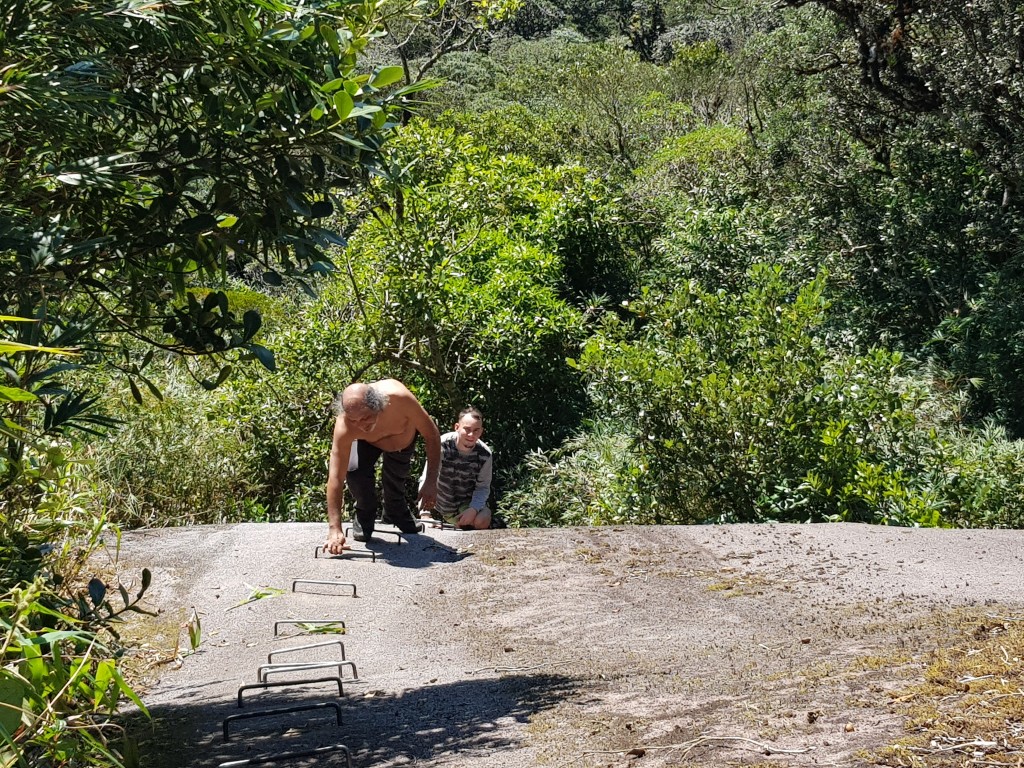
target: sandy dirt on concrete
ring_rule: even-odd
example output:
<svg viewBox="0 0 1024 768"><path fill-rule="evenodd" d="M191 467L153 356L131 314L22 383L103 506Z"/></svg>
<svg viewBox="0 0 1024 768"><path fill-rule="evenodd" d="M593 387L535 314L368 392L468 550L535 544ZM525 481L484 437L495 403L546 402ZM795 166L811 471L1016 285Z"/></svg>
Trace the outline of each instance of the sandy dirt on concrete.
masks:
<svg viewBox="0 0 1024 768"><path fill-rule="evenodd" d="M624 527L466 532L432 530L403 540L387 533L341 558L313 557L327 526L311 524L244 524L127 533L111 567L127 585L147 566L154 576L146 604L160 615L134 619L126 632L144 646L133 663L153 721L138 725L144 767L197 767L345 744L354 766L593 767L599 766L872 765L880 750L904 737L905 721L892 696L921 680L932 652L960 636L971 623L1024 614L1024 532L895 529L851 524L670 527ZM237 708L238 688L255 683L270 651L329 640L342 640L348 666L271 676L274 681L343 673L343 696L331 682L243 692L244 707ZM310 635L286 620L344 620L345 634ZM279 657L315 661L338 660L343 648L338 643ZM224 719L273 707L321 705L274 717L229 720L225 741ZM181 625L195 609L202 623L202 644L193 654ZM344 765L340 750L288 765Z"/></svg>

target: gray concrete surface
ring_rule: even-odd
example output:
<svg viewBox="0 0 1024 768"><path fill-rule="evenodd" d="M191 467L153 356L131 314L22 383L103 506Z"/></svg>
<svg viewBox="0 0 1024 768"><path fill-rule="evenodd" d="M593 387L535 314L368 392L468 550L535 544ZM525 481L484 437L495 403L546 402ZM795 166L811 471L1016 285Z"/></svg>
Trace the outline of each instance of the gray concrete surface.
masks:
<svg viewBox="0 0 1024 768"><path fill-rule="evenodd" d="M1024 612L1024 532L917 530L852 525L659 527L467 532L432 530L399 544L393 535L370 542L376 562L361 552L339 558L313 558L327 526L318 524L242 524L125 533L115 568L126 585L146 566L154 573L148 602L161 616L136 620L128 629L143 645L139 664L151 678L143 690L154 721L140 727L145 765L160 768L199 767L332 743L346 743L356 766L464 766L731 765L768 759L794 765L867 765L864 755L900 736L903 722L886 695L921 674L931 650L954 637L963 622ZM247 695L244 710L236 709L237 687L253 682L269 651L338 636L273 635L276 619L344 618L346 655L358 667L359 681L345 683L344 697L325 685ZM230 742L222 741L223 718L260 707L334 700L341 702L344 722L340 728L324 713L308 712L235 724ZM203 641L199 651L175 663L170 653L193 606L202 619ZM317 585L290 591L294 578L355 582L358 594ZM243 602L257 589L283 589L278 596ZM310 660L338 655L334 648L310 651ZM324 756L302 764L344 764Z"/></svg>

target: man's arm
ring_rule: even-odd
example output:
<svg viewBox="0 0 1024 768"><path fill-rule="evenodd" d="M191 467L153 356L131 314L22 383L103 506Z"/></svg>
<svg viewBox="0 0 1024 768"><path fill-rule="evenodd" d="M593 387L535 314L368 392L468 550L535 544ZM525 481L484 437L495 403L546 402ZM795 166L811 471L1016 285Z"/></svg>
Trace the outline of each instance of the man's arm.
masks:
<svg viewBox="0 0 1024 768"><path fill-rule="evenodd" d="M324 548L331 554L340 554L344 547L345 541L342 526L342 516L344 505L344 488L353 440L344 425L343 420L339 417L336 421L333 434L326 491L328 524L329 524L328 535Z"/></svg>
<svg viewBox="0 0 1024 768"><path fill-rule="evenodd" d="M488 456L486 460L479 470L476 485L470 503L470 507L478 511L483 508L487 501L490 494L490 487L492 482L493 470L493 465L492 456Z"/></svg>
<svg viewBox="0 0 1024 768"><path fill-rule="evenodd" d="M431 510L435 507L437 482L440 468L441 452L440 432L435 422L417 401L415 417L413 422L417 430L424 439L426 456L426 467L424 473L424 480L420 487L419 498L420 509Z"/></svg>

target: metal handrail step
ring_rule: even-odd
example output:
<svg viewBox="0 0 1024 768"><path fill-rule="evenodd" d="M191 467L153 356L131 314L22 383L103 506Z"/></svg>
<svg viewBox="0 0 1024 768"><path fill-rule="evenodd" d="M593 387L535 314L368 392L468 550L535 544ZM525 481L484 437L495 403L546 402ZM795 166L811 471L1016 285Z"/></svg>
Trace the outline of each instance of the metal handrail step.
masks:
<svg viewBox="0 0 1024 768"><path fill-rule="evenodd" d="M336 645L340 647L342 660L346 660L346 654L344 642L339 639L333 639L326 641L277 649L268 653L267 660L268 663L273 662L273 657L286 653Z"/></svg>
<svg viewBox="0 0 1024 768"><path fill-rule="evenodd" d="M306 584L325 585L347 587L351 587L352 592L351 597L357 597L357 587L355 583L332 580L306 579L294 579L292 583L292 593L296 592L296 586L299 584Z"/></svg>
<svg viewBox="0 0 1024 768"><path fill-rule="evenodd" d="M243 705L243 692L250 690L290 687L330 682L336 682L338 686L339 697L344 695L343 680L341 676L331 676L318 678L270 682L266 681L258 683L248 684L240 686L237 693L237 705L240 709Z"/></svg>
<svg viewBox="0 0 1024 768"><path fill-rule="evenodd" d="M259 682L266 682L268 675L280 673L298 672L337 667L339 677L343 675L342 670L346 666L351 668L353 677L349 681L359 680L355 662L342 660L343 661L329 660L330 661L307 662L290 662L263 664L258 667L257 676Z"/></svg>
<svg viewBox="0 0 1024 768"><path fill-rule="evenodd" d="M347 628L344 619L284 619L274 621L274 634L276 637L279 633L279 627L286 624L297 625L307 624L310 625L339 625L342 630L341 635Z"/></svg>

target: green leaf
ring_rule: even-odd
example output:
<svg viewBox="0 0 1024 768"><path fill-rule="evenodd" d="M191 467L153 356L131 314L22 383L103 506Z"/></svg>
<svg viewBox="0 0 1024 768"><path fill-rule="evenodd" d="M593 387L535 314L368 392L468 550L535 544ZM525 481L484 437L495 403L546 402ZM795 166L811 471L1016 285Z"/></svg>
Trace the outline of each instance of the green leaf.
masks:
<svg viewBox="0 0 1024 768"><path fill-rule="evenodd" d="M274 353L270 350L258 344L248 344L246 346L266 369L272 372L276 372L276 363Z"/></svg>
<svg viewBox="0 0 1024 768"><path fill-rule="evenodd" d="M354 102L351 96L345 90L340 90L334 96L334 105L339 121L343 121L348 118L354 106Z"/></svg>
<svg viewBox="0 0 1024 768"><path fill-rule="evenodd" d="M382 88L397 82L401 81L404 76L404 71L401 66L388 66L382 68L373 75L370 79L370 85L376 88Z"/></svg>
<svg viewBox="0 0 1024 768"><path fill-rule="evenodd" d="M149 711L135 692L127 683L115 666L112 677L116 682L119 690L147 717L149 717Z"/></svg>
<svg viewBox="0 0 1024 768"><path fill-rule="evenodd" d="M0 341L0 353L39 352L44 352L50 354L76 355L80 353L73 349L65 349L30 345L17 342Z"/></svg>
<svg viewBox="0 0 1024 768"><path fill-rule="evenodd" d="M299 39L300 33L290 21L283 21L269 27L262 35L263 39L268 40L295 41Z"/></svg>
<svg viewBox="0 0 1024 768"><path fill-rule="evenodd" d="M186 129L181 134L178 139L177 145L178 151L184 158L191 158L200 153L201 145L198 136L194 130Z"/></svg>
<svg viewBox="0 0 1024 768"><path fill-rule="evenodd" d="M198 650L201 643L202 631L200 618L194 606L192 610L192 615L188 623L188 629L190 648L194 651Z"/></svg>
<svg viewBox="0 0 1024 768"><path fill-rule="evenodd" d="M394 96L404 96L438 87L444 84L442 80L435 78L427 78L403 87L394 92Z"/></svg>
<svg viewBox="0 0 1024 768"><path fill-rule="evenodd" d="M163 394L156 384L154 383L147 377L140 375L138 378L144 383L151 393L158 401L163 402Z"/></svg>
<svg viewBox="0 0 1024 768"><path fill-rule="evenodd" d="M139 388L133 379L129 377L128 381L131 393L133 398L140 406L143 402L143 397L141 392Z"/></svg>
<svg viewBox="0 0 1024 768"><path fill-rule="evenodd" d="M203 213L182 222L177 229L182 234L195 234L216 227L217 223L216 217L208 213Z"/></svg>
<svg viewBox="0 0 1024 768"><path fill-rule="evenodd" d="M88 592L91 600L94 606L98 606L101 605L105 597L107 589L104 583L97 578L93 577L88 584Z"/></svg>
<svg viewBox="0 0 1024 768"><path fill-rule="evenodd" d="M227 609L229 611L246 604L270 597L277 597L282 595L286 592L283 589L270 587L254 587L248 585L251 591L248 597Z"/></svg>
<svg viewBox="0 0 1024 768"><path fill-rule="evenodd" d="M337 31L328 24L321 24L319 28L319 33L326 42L335 56L340 56L342 52Z"/></svg>
<svg viewBox="0 0 1024 768"><path fill-rule="evenodd" d="M250 309L243 314L243 340L248 341L256 335L262 324L262 318L260 312L254 309Z"/></svg>
<svg viewBox="0 0 1024 768"><path fill-rule="evenodd" d="M232 366L228 365L224 365L220 370L216 379L211 379L209 378L202 380L201 384L205 390L210 391L217 389L220 386L229 378L232 372Z"/></svg>
<svg viewBox="0 0 1024 768"><path fill-rule="evenodd" d="M351 118L364 116L381 112L383 108L378 105L368 105L362 104L350 111L349 116Z"/></svg>
<svg viewBox="0 0 1024 768"><path fill-rule="evenodd" d="M0 730L10 734L15 733L22 721L23 713L22 709L25 695L25 685L19 680L11 676L11 673L4 669L0 669Z"/></svg>
<svg viewBox="0 0 1024 768"><path fill-rule="evenodd" d="M321 200L313 203L311 207L312 218L322 218L330 216L334 211L334 205L328 200Z"/></svg>
<svg viewBox="0 0 1024 768"><path fill-rule="evenodd" d="M97 663L94 678L92 694L93 703L94 707L99 707L103 700L113 678L114 666L114 661L111 659L106 659Z"/></svg>
<svg viewBox="0 0 1024 768"><path fill-rule="evenodd" d="M15 402L31 402L39 399L36 395L23 389L4 386L0 385L0 401Z"/></svg>
<svg viewBox="0 0 1024 768"><path fill-rule="evenodd" d="M346 629L343 625L336 623L316 624L300 623L295 626L307 634L346 634Z"/></svg>

